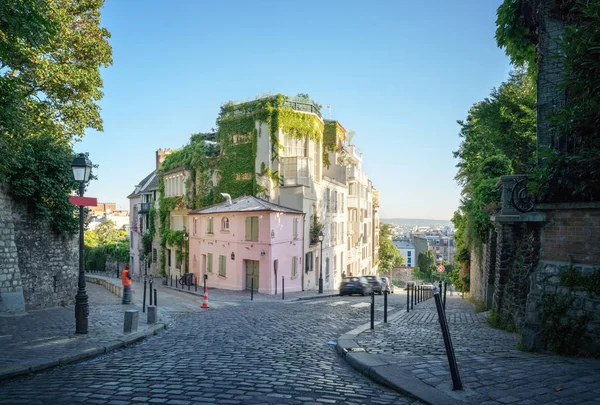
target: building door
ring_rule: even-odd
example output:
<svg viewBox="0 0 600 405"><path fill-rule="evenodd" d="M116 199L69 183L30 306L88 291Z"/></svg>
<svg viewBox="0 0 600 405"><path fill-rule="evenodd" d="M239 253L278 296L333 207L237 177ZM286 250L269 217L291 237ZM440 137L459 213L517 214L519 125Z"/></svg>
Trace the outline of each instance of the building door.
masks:
<svg viewBox="0 0 600 405"><path fill-rule="evenodd" d="M246 290L250 290L252 285L252 279L254 279L253 283L254 287L254 291L258 291L259 281L259 261L245 260L246 268L246 287L245 285Z"/></svg>

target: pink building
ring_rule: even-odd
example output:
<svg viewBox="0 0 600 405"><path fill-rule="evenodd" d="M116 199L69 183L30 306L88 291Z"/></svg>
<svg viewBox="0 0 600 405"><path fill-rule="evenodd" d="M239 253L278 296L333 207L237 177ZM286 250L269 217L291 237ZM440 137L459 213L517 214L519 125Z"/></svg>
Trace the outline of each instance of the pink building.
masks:
<svg viewBox="0 0 600 405"><path fill-rule="evenodd" d="M300 291L302 287L302 270L304 213L251 196L243 196L223 203L189 212L189 251L190 269L201 281L204 274L208 274L207 287L237 290L250 289L253 281L255 291L269 294L280 293L282 276L285 280L285 292Z"/></svg>

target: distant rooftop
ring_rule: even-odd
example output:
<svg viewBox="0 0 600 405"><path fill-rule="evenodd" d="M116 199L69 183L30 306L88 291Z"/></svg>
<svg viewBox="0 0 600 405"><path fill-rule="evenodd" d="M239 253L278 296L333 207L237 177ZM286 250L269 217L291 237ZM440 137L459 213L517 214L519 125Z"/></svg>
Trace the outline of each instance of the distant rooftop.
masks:
<svg viewBox="0 0 600 405"><path fill-rule="evenodd" d="M414 244L407 242L397 241L395 241L393 242L396 247L404 249L415 249Z"/></svg>

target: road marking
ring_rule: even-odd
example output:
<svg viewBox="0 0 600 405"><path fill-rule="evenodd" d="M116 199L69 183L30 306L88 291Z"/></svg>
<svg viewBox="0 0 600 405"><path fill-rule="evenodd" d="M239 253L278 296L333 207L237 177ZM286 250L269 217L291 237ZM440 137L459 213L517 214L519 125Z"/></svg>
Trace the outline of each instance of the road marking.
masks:
<svg viewBox="0 0 600 405"><path fill-rule="evenodd" d="M351 306L351 307L358 308L370 306L371 304L367 302L361 302L363 303L359 303L352 305Z"/></svg>
<svg viewBox="0 0 600 405"><path fill-rule="evenodd" d="M336 301L338 302L333 302L328 305L332 306L335 306L342 305L350 303L350 301Z"/></svg>

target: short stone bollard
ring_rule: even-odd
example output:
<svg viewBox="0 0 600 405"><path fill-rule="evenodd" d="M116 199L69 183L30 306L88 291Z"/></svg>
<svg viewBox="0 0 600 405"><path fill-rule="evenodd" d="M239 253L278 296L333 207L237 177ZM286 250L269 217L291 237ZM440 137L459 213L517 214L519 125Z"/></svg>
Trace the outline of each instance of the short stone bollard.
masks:
<svg viewBox="0 0 600 405"><path fill-rule="evenodd" d="M153 305L154 306L148 306L147 309L147 324L153 324L157 322L157 307Z"/></svg>
<svg viewBox="0 0 600 405"><path fill-rule="evenodd" d="M138 328L139 315L139 311L137 310L127 310L125 311L124 322L124 333L130 333L137 332Z"/></svg>

